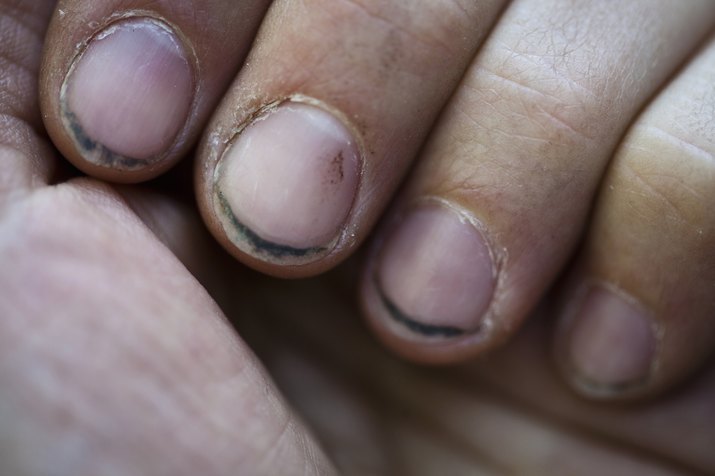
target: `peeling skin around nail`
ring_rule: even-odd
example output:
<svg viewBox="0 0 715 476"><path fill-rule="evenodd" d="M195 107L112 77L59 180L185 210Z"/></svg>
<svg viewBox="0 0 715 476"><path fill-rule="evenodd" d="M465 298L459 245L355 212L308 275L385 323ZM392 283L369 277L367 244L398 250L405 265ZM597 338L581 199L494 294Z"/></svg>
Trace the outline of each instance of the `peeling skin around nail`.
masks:
<svg viewBox="0 0 715 476"><path fill-rule="evenodd" d="M264 239L238 220L232 210L227 200L221 191L216 188L215 196L225 217L229 220L237 234L240 241L250 244L252 250L256 255L269 256L275 259L292 258L306 258L322 254L328 249L324 247L305 248L303 249L278 244Z"/></svg>
<svg viewBox="0 0 715 476"><path fill-rule="evenodd" d="M448 339L462 336L466 334L466 331L457 327L428 325L420 322L402 312L383 291L377 278L374 278L374 285L378 293L381 302L388 314L393 320L402 325L412 332L428 338L443 338Z"/></svg>

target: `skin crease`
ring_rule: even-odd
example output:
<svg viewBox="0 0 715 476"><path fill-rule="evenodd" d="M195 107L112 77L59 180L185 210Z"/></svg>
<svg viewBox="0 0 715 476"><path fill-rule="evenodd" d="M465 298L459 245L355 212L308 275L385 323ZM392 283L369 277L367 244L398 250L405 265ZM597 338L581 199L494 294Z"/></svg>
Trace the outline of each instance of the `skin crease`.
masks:
<svg viewBox="0 0 715 476"><path fill-rule="evenodd" d="M167 192L178 175L147 187L113 187L89 178L48 185L69 174L45 140L35 93L41 43L53 1L38 0L31 3L0 1L0 62L0 84L9 91L0 95L0 324L0 474L15 475L207 474L333 474L336 466L345 474L460 474L641 475L710 474L715 473L714 437L715 368L710 361L704 372L668 395L636 405L602 406L579 399L560 379L549 358L554 301L549 298L514 341L486 359L451 369L426 369L404 363L385 352L361 326L353 297L358 271L352 261L327 276L296 283L259 276L232 263L205 233L184 195ZM260 361L239 336L251 343ZM6 58L20 58L11 66Z"/></svg>
<svg viewBox="0 0 715 476"><path fill-rule="evenodd" d="M658 88L711 30L715 13L715 3L703 2L682 21L667 21L678 17L675 10L665 15L662 10L676 5L668 2L620 3L624 10L614 9L605 2L578 1L565 8L559 1L539 3L539 9L529 2L513 2L493 31L431 135L407 181L383 219L388 223L418 201L435 197L464 210L482 224L499 270L493 299L484 317L494 323L483 332L447 341L408 339L391 330L369 272L365 273L360 297L370 326L384 343L405 357L427 363L451 363L469 360L493 349L510 339L568 264L587 230L591 208L598 198L602 175L627 127ZM689 334L712 336L712 306L709 300L696 300L702 328ZM682 376L664 361L656 385L644 387L645 394ZM695 353L687 346L677 346L678 361L690 365L701 360L700 345ZM653 257L658 248L647 245L653 238L633 238L625 249L640 246ZM647 294L646 305L668 317L658 295ZM630 287L634 282L623 273L612 272L609 277L615 283ZM621 251L617 246L599 260L604 268L617 266L608 255ZM371 246L374 260L386 228L382 226ZM630 268L637 274L653 259L644 258ZM613 213L614 229L629 221ZM642 28L634 28L624 17L643 22ZM710 168L697 166L695 170L710 178ZM659 227L654 236L669 234L670 227ZM682 265L675 261L669 263L679 276ZM650 273L656 281L665 279L661 273ZM708 229L708 220L704 218L698 226ZM631 197L622 197L620 203L631 204ZM664 54L663 44L668 44L669 60ZM672 299L688 301L690 297L678 296ZM639 172L649 174L647 163ZM675 250L680 240L669 241ZM709 263L712 259L705 255L701 261Z"/></svg>

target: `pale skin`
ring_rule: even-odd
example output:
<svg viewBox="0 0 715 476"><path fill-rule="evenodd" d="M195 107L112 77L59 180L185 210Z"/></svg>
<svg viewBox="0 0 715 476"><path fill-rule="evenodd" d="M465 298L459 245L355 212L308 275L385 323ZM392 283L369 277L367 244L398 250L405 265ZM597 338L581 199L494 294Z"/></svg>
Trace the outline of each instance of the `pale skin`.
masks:
<svg viewBox="0 0 715 476"><path fill-rule="evenodd" d="M0 1L0 435L0 475L464 474L641 475L715 473L715 368L712 364L715 263L714 174L715 134L715 6L709 1L568 2L525 0L507 2L275 1L152 1ZM130 121L76 106L83 96L64 83L67 72L85 70L93 44L119 45L142 73L147 96L118 105L137 115ZM274 165L284 205L262 201L266 187L249 195L239 178L221 176L227 149L249 151L264 142L274 155L327 152L343 161L316 165L321 177ZM609 317L610 334L571 331L587 283L598 283L585 303L610 293L593 307ZM286 147L255 132L299 116L305 126ZM334 204L304 225L277 219L286 203L309 212L323 203ZM415 244L411 233L465 254L442 262ZM119 68L104 80L115 89L134 80ZM440 228L433 231L407 213L415 208L423 219L438 213ZM428 291L437 311L452 305L443 315L420 315ZM261 163L235 162L251 174L261 184ZM152 104L150 120L142 116L144 104L166 96L167 104ZM189 70L189 80L160 83L166 70L175 78ZM82 91L98 86L96 98L110 97L89 77ZM449 261L433 281L419 276ZM233 216L221 215L218 197L224 197ZM492 266L492 274L468 275L479 266ZM230 227L249 222L252 235ZM398 258L385 259L385 249L398 249ZM159 182L117 186L161 176ZM290 177L303 179L294 196ZM187 155L196 143L194 171ZM619 358L604 359L604 344ZM317 129L328 138L308 142ZM642 349L636 357L616 348ZM192 95L183 108L178 93ZM407 316L387 316L394 307ZM416 362L446 364L432 369Z"/></svg>

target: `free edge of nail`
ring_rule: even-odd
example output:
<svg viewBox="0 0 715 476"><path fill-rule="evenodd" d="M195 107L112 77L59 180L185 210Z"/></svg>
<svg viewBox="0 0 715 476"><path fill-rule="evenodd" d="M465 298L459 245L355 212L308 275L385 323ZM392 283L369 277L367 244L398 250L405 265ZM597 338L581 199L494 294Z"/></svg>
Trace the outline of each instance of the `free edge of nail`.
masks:
<svg viewBox="0 0 715 476"><path fill-rule="evenodd" d="M408 330L424 338L433 339L437 338L444 339L454 339L468 334L467 330L452 326L440 326L425 324L417 320L403 312L385 293L376 275L373 273L372 279L379 298L389 317ZM479 328L472 332L476 333L479 332Z"/></svg>
<svg viewBox="0 0 715 476"><path fill-rule="evenodd" d="M282 260L287 257L297 259L313 257L325 253L328 249L324 247L298 248L285 245L278 244L263 238L239 220L233 212L228 201L218 187L219 186L215 186L215 195L223 214L229 221L240 237L242 242L247 242L256 256L263 256L267 255L277 260Z"/></svg>

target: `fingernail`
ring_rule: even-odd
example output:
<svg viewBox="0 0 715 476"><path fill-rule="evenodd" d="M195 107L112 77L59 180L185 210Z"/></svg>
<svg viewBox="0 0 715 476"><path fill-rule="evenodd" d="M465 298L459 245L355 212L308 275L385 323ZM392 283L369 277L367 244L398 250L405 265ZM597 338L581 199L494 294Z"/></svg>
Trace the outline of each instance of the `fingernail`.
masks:
<svg viewBox="0 0 715 476"><path fill-rule="evenodd" d="M571 327L566 343L568 355L577 381L588 393L616 393L645 382L649 377L655 356L656 344L653 321L634 300L602 285L592 285L586 292L570 323Z"/></svg>
<svg viewBox="0 0 715 476"><path fill-rule="evenodd" d="M294 101L287 101L266 111L243 129L223 156L216 173L215 203L218 215L229 237L239 249L261 260L281 264L299 264L317 260L331 250L344 227L357 192L361 166L360 151L351 133L344 124L331 113L320 107Z"/></svg>
<svg viewBox="0 0 715 476"><path fill-rule="evenodd" d="M399 328L419 337L434 338L453 338L479 331L493 294L495 285L494 267L489 249L481 233L468 218L451 207L435 204L429 204L413 209L387 238L379 255L376 270L376 286L387 314Z"/></svg>
<svg viewBox="0 0 715 476"><path fill-rule="evenodd" d="M79 151L86 160L97 165L129 170L145 167L160 159L169 150L186 122L194 96L193 71L184 48L171 28L159 20L144 18L115 23L93 37L82 54L74 62L62 88L61 97L63 120Z"/></svg>

